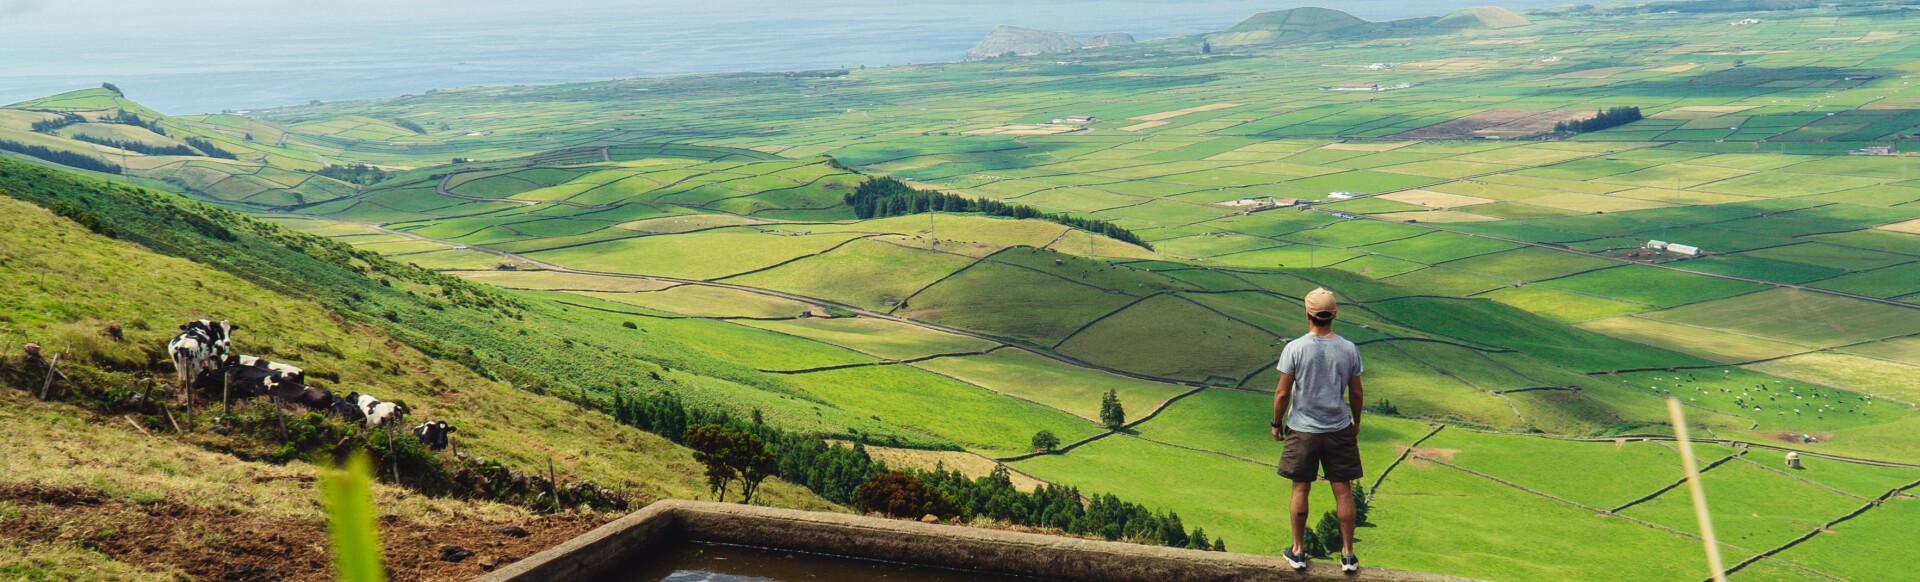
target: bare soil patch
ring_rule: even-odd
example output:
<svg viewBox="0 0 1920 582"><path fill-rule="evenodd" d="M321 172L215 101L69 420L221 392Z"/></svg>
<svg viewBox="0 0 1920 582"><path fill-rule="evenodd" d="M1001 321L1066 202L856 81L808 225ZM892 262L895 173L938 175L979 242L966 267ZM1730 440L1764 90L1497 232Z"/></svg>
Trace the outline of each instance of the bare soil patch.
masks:
<svg viewBox="0 0 1920 582"><path fill-rule="evenodd" d="M1428 460L1436 460L1444 462L1452 462L1455 455L1459 453L1460 449L1442 448L1411 448L1407 461L1417 466L1429 466ZM1403 452L1409 451L1409 447L1401 446L1397 449Z"/></svg>
<svg viewBox="0 0 1920 582"><path fill-rule="evenodd" d="M1796 445L1804 444L1801 439L1802 435L1810 436L1817 443L1824 443L1830 441L1832 437L1832 433L1806 433L1798 432L1784 431L1767 434L1767 437L1773 440Z"/></svg>
<svg viewBox="0 0 1920 582"><path fill-rule="evenodd" d="M0 517L0 529L10 538L34 542L78 545L147 570L183 572L195 580L329 580L332 574L328 535L324 521L246 514L238 509L195 506L169 499L141 503L116 498L90 487L53 487L16 483L0 485L0 501L20 509ZM612 520L612 516L593 514L563 514L537 517L520 524L495 523L457 514L435 525L384 517L379 526L387 564L394 580L466 580L484 572L483 563L504 566ZM474 556L457 563L441 560L443 548L451 544L473 552ZM507 525L525 530L524 538L494 531Z"/></svg>
<svg viewBox="0 0 1920 582"><path fill-rule="evenodd" d="M1593 115L1592 111L1578 110L1496 109L1473 114L1434 125L1389 136L1394 139L1470 139L1490 137L1508 138L1539 134L1551 131L1556 123L1587 118Z"/></svg>

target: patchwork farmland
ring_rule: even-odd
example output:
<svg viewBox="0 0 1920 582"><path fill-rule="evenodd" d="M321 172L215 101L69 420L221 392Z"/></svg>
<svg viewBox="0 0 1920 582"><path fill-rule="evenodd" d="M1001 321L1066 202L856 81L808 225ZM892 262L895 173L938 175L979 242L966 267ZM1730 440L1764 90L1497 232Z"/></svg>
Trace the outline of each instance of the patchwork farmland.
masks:
<svg viewBox="0 0 1920 582"><path fill-rule="evenodd" d="M573 317L681 342L705 357L780 379L793 393L714 381L592 388L675 392L690 402L831 438L886 446L887 457L982 474L995 468L1172 510L1240 551L1274 554L1287 544L1278 446L1267 435L1276 354L1303 331L1298 304L1320 286L1342 296L1340 332L1361 346L1372 409L1360 438L1374 514L1359 534L1370 565L1490 579L1698 579L1699 544L1665 413L1668 397L1687 406L1722 547L1737 580L1892 579L1906 574L1920 540L1899 526L1920 509L1920 176L1901 148L1920 131L1920 86L1908 85L1920 23L1853 4L1767 12L1763 24L1733 27L1734 13L1532 11L1521 25L1436 32L1404 27L1266 37L1243 31L1079 51L1071 65L1044 57L863 69L836 76L742 74L467 90L221 115L155 117L169 134L219 140L236 158L137 155L28 129L14 117L143 108L103 89L74 92L0 109L0 139L35 140L123 166L127 178L549 304ZM1053 221L931 211L860 220L845 198L876 175L932 190L1108 223L1138 236L1143 245ZM1553 125L1628 105L1646 118L1596 132L1556 133ZM326 176L316 157L379 169L366 184ZM1128 414L1119 430L1102 425L1099 399L1111 390ZM1326 91L1325 86L1404 83L1394 91ZM1033 451L1039 431L1059 437L1062 447ZM1789 449L1808 459L1802 471L1782 465Z"/></svg>

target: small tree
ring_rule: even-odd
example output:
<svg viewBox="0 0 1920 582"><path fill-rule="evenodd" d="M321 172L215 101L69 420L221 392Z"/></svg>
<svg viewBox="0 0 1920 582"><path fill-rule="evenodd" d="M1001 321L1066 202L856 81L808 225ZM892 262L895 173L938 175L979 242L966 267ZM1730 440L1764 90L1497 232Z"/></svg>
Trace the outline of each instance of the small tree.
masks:
<svg viewBox="0 0 1920 582"><path fill-rule="evenodd" d="M1226 552L1227 550L1223 538L1215 538L1213 545L1213 551L1220 552Z"/></svg>
<svg viewBox="0 0 1920 582"><path fill-rule="evenodd" d="M124 93L114 84L110 82L103 82L101 86L102 88L111 92L118 96L124 96Z"/></svg>
<svg viewBox="0 0 1920 582"><path fill-rule="evenodd" d="M1356 525L1368 524L1368 516L1370 503L1368 494L1364 486L1355 484L1353 488L1356 518Z"/></svg>
<svg viewBox="0 0 1920 582"><path fill-rule="evenodd" d="M1309 555L1321 558L1325 558L1342 549L1343 545L1338 518L1334 512L1330 511L1324 513L1311 532L1305 536L1306 550Z"/></svg>
<svg viewBox="0 0 1920 582"><path fill-rule="evenodd" d="M877 474L862 483L856 490L856 499L862 509L894 517L913 518L931 514L942 518L959 516L958 504L950 494L927 485L912 474L897 470Z"/></svg>
<svg viewBox="0 0 1920 582"><path fill-rule="evenodd" d="M1212 546L1203 528L1195 528L1189 537L1189 542L1186 547L1190 549L1199 549L1203 550L1210 549Z"/></svg>
<svg viewBox="0 0 1920 582"><path fill-rule="evenodd" d="M727 488L734 482L739 482L742 493L742 503L750 503L759 486L775 470L775 458L759 437L736 429L715 425L701 425L686 430L686 445L694 450L695 459L705 466L708 482L717 499L724 500Z"/></svg>
<svg viewBox="0 0 1920 582"><path fill-rule="evenodd" d="M1060 445L1060 439L1048 430L1040 430L1032 437L1032 449L1036 451L1051 452Z"/></svg>
<svg viewBox="0 0 1920 582"><path fill-rule="evenodd" d="M1210 41L1204 40L1201 47L1201 54L1211 54L1212 48Z"/></svg>
<svg viewBox="0 0 1920 582"><path fill-rule="evenodd" d="M1100 417L1104 426L1111 430L1120 430L1125 424L1125 412L1123 406L1117 397L1117 391L1110 389L1102 398Z"/></svg>

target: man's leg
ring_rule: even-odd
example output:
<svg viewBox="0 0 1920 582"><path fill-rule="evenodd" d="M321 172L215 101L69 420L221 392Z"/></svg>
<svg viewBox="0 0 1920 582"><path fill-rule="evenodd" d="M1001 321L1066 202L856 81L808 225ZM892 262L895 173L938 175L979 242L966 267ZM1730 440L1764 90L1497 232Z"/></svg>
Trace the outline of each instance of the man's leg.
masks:
<svg viewBox="0 0 1920 582"><path fill-rule="evenodd" d="M1309 508L1309 495L1312 483L1311 481L1297 481L1293 483L1291 501L1291 522L1293 538L1293 548L1298 552L1304 553L1304 538L1307 526L1307 519Z"/></svg>
<svg viewBox="0 0 1920 582"><path fill-rule="evenodd" d="M1356 523L1356 509L1350 481L1338 481L1331 484L1336 500L1336 512L1340 527L1342 539L1342 555L1354 555L1354 539ZM1304 518L1296 518L1297 522ZM1296 498L1299 496L1296 488Z"/></svg>

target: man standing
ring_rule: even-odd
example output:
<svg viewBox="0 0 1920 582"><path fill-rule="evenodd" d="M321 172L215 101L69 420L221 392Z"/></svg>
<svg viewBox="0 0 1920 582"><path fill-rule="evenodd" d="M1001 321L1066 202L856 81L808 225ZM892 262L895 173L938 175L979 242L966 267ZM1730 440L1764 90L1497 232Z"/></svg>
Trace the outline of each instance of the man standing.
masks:
<svg viewBox="0 0 1920 582"><path fill-rule="evenodd" d="M1275 393L1272 426L1273 439L1286 441L1278 473L1293 482L1291 501L1292 544L1282 555L1297 570L1308 566L1304 544L1311 486L1316 477L1316 467L1323 469L1336 497L1342 542L1340 562L1344 572L1358 571L1358 561L1353 549L1356 514L1351 482L1363 476L1357 441L1362 408L1362 361L1355 344L1333 333L1332 325L1338 311L1333 293L1321 287L1307 294L1304 301L1310 332L1286 344L1277 366L1282 375Z"/></svg>

